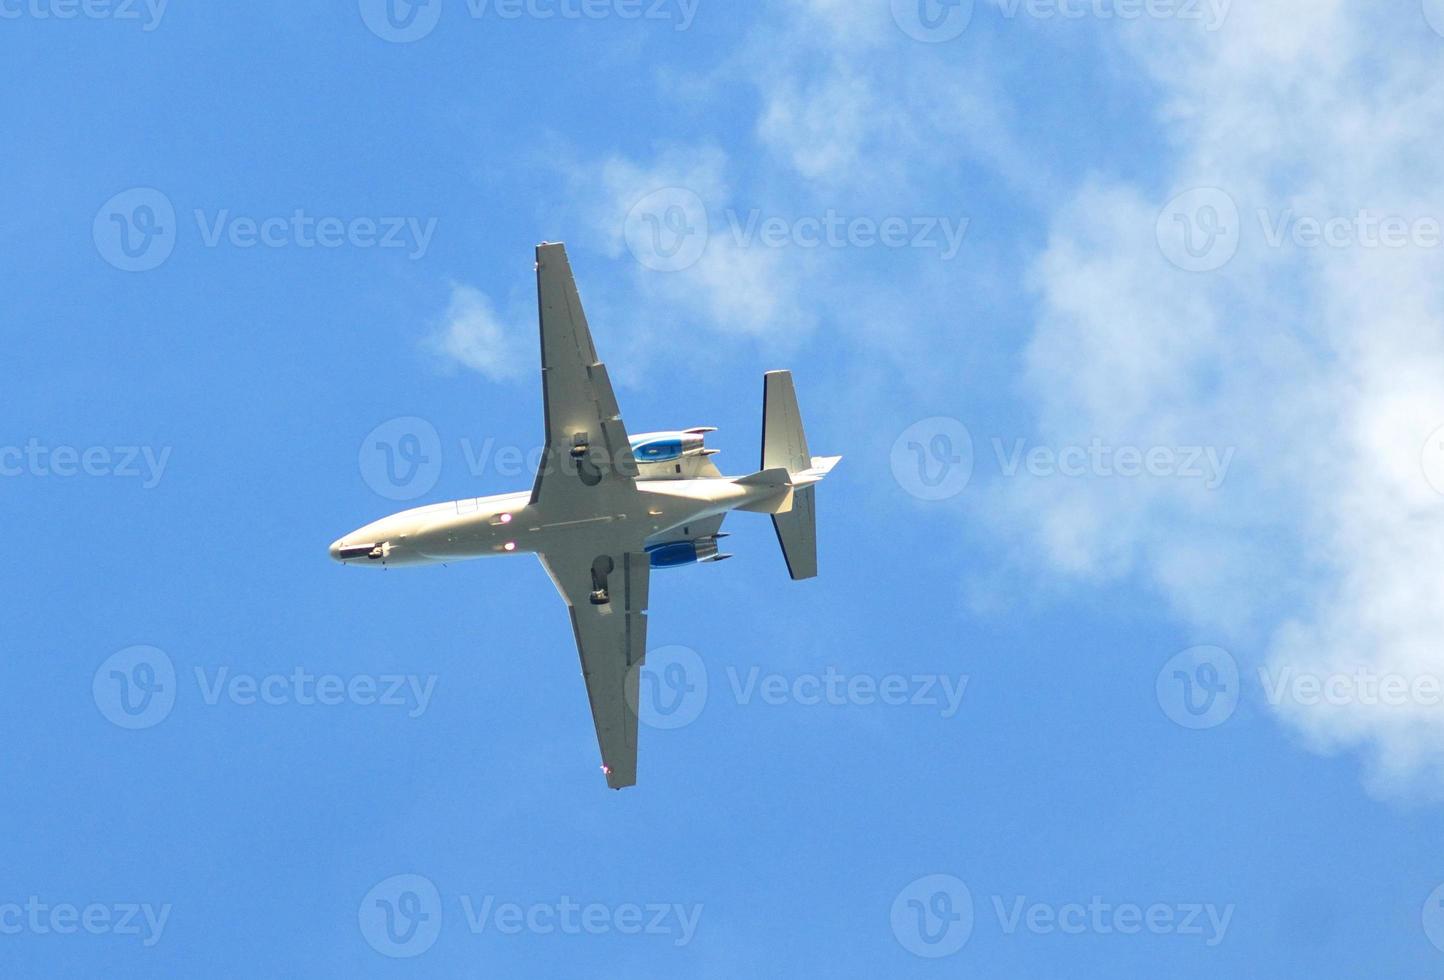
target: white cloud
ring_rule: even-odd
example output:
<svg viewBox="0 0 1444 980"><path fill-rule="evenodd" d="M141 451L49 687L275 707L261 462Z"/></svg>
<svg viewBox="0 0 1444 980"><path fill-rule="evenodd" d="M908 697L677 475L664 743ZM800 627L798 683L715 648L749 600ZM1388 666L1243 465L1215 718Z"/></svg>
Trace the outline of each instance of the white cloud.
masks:
<svg viewBox="0 0 1444 980"><path fill-rule="evenodd" d="M825 178L835 180L858 174L864 164L861 158L865 141L877 134L879 120L885 117L870 79L840 62L819 77L806 82L791 74L778 79L768 89L764 110L758 125L759 138L785 156L794 170L805 179ZM875 161L868 159L865 166L871 167Z"/></svg>
<svg viewBox="0 0 1444 980"><path fill-rule="evenodd" d="M1208 442L1240 448L1229 483L1213 495L1183 484L1037 486L1011 503L1038 514L1038 544L1056 568L1112 577L1142 571L1194 622L1244 642L1263 632L1270 667L1326 675L1364 668L1382 675L1444 675L1444 503L1425 481L1419 463L1426 436L1444 422L1444 249L1270 245L1264 227L1285 214L1352 218L1360 211L1444 219L1444 159L1423 149L1444 139L1444 42L1426 30L1415 4L1356 5L1334 0L1281 0L1237 6L1218 34L1140 26L1126 40L1157 86L1177 158L1167 186L1085 186L1055 215L1050 241L1035 266L1041 313L1028 354L1028 385L1044 432L1062 442L1099 435L1146 443ZM1423 702L1383 707L1357 699L1339 704L1280 703L1281 716L1320 749L1365 749L1376 788L1396 792L1421 775L1444 772L1444 709ZM1243 248L1229 266L1212 274L1185 273L1166 264L1152 236L1159 210L1175 191L1192 186L1220 186L1236 199L1242 215Z"/></svg>
<svg viewBox="0 0 1444 980"><path fill-rule="evenodd" d="M798 306L799 288L794 278L806 268L806 260L793 252L756 246L755 242L738 241L727 212L738 206L728 176L728 156L714 147L668 146L643 163L616 155L599 162L576 163L570 176L573 193L586 218L592 238L607 255L629 261L636 298L627 315L638 338L654 342L683 342L695 336L679 325L694 324L724 336L760 339L771 349L790 348L816 325L816 315ZM679 202L694 196L698 206L686 213L689 231L683 236L702 250L694 261L683 251L675 268L648 253L648 244L628 240L628 231L645 236L647 220L659 224L657 234L672 236L663 219L671 198L664 197L654 214L644 201L665 189L676 189Z"/></svg>
<svg viewBox="0 0 1444 980"><path fill-rule="evenodd" d="M626 216L639 199L663 186L691 188L715 219L705 255L682 271L632 270L642 333L665 336L670 319L738 337L802 336L821 319L860 350L852 403L886 398L903 377L930 389L961 374L970 352L952 331L957 292L985 266L893 265L850 249L803 252L739 246L715 217L729 206L781 214L839 202L879 214L932 190L940 160L985 166L1049 220L1048 241L1030 267L1038 311L1020 385L1044 439L1055 445L1205 446L1238 451L1223 487L1166 479L1016 479L985 497L981 520L1033 538L1039 555L1061 575L1095 582L1134 576L1153 585L1181 616L1255 662L1321 674L1363 667L1380 674L1444 673L1444 500L1425 484L1418 461L1426 436L1444 422L1444 250L1270 246L1266 226L1290 214L1326 218L1373 212L1444 218L1444 78L1436 71L1444 41L1426 29L1415 2L1356 5L1339 0L1287 0L1235 6L1217 33L1185 21L1093 24L1093 36L1117 42L1137 67L1130 96L1153 102L1171 159L1145 178L1069 175L1067 188L1025 136L1025 116L986 62L960 66L946 47L911 44L882 19L838 0L795 0L757 48L742 53L708 85L754 84L760 101L755 133L764 153L741 164L712 146L665 146L645 162L617 157L576 166L574 188L595 237L612 256L627 258ZM1360 748L1380 789L1395 791L1444 763L1444 709L1428 706L1281 704L1282 718L1319 749ZM1220 271L1190 274L1168 264L1154 236L1163 203L1190 187L1221 187L1236 200L1243 224L1239 254Z"/></svg>
<svg viewBox="0 0 1444 980"><path fill-rule="evenodd" d="M492 380L503 380L517 376L522 370L524 362L519 337L532 335L517 328L500 318L488 296L476 288L462 284L453 284L449 304L436 330L427 340L425 346L452 367L460 367L477 372Z"/></svg>

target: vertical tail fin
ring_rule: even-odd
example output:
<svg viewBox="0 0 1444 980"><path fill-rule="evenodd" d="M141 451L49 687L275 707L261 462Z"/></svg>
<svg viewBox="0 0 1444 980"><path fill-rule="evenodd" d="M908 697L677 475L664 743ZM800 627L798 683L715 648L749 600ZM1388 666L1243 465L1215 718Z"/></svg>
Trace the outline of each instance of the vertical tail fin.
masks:
<svg viewBox="0 0 1444 980"><path fill-rule="evenodd" d="M761 464L760 469L764 470L781 467L793 474L811 468L811 460L801 420L791 373L787 371L774 371L765 373Z"/></svg>
<svg viewBox="0 0 1444 980"><path fill-rule="evenodd" d="M799 474L813 469L790 371L773 371L765 374L761 465L762 470L783 468L790 474ZM791 509L783 513L773 513L772 520L791 577L796 580L814 577L817 573L815 514L815 487L809 484L794 489Z"/></svg>

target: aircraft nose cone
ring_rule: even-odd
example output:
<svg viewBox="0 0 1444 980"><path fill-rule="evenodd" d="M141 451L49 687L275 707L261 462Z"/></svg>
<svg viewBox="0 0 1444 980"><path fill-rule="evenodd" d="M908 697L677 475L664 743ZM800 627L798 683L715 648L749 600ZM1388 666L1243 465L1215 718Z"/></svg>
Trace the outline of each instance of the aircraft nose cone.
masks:
<svg viewBox="0 0 1444 980"><path fill-rule="evenodd" d="M340 561L340 555L342 544L342 540L338 539L329 546L329 555L332 560Z"/></svg>

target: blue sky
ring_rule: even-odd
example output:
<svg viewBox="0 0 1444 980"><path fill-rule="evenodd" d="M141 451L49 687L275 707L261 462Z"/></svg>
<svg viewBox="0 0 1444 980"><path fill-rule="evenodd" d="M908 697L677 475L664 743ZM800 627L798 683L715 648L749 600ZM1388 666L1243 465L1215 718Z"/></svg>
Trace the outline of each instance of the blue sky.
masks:
<svg viewBox="0 0 1444 980"><path fill-rule="evenodd" d="M12 356L0 437L7 637L0 963L6 976L1398 976L1435 976L1444 960L1440 565L1444 560L1444 279L1438 275L1444 202L1444 6L1434 0L1225 2L789 0L757 9L686 0L347 2L325 10L265 1L232 8L0 1L4 326ZM369 574L327 560L332 538L406 505L521 489L541 431L532 246L563 239L631 432L711 424L724 471L753 468L764 370L793 369L813 451L847 456L819 493L820 579L793 584L762 517L730 517L732 561L654 575L639 787L606 791L564 606L531 558Z"/></svg>

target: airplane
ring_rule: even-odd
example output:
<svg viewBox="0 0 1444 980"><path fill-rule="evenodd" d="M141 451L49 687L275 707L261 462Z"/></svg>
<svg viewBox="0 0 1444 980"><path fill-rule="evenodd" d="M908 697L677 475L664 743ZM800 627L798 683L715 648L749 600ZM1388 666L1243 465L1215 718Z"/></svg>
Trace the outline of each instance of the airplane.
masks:
<svg viewBox="0 0 1444 980"><path fill-rule="evenodd" d="M452 501L405 510L350 532L330 545L330 557L346 565L382 568L429 565L494 556L536 554L569 608L608 787L619 789L636 784L640 670L645 658L650 569L714 563L732 557L718 550L723 520L733 510L770 514L791 578L801 580L817 575L814 489L842 457L814 457L809 454L790 372L765 373L761 463L757 472L735 478L721 475L704 440L713 426L628 436L605 366L598 358L563 243L542 243L536 250L545 433L545 447L531 490Z"/></svg>

